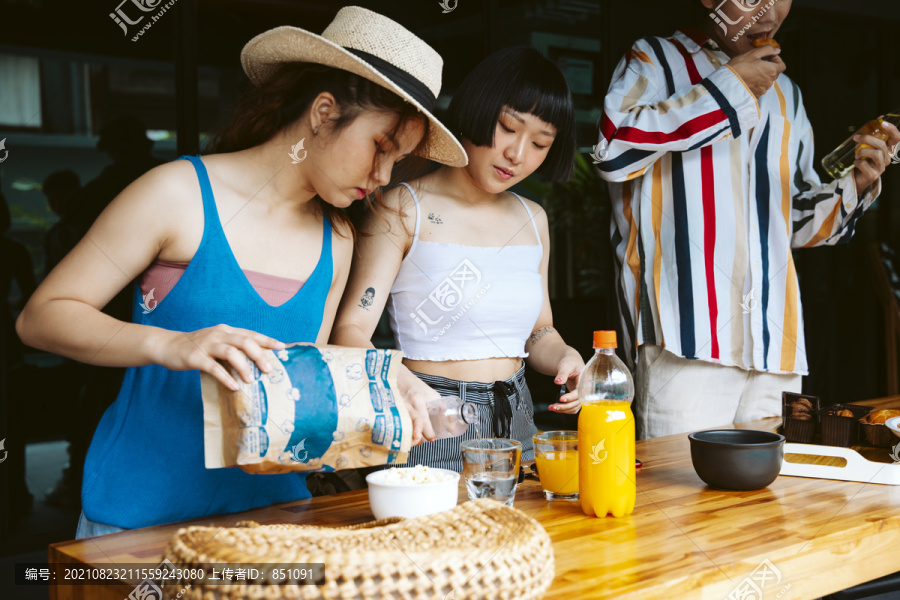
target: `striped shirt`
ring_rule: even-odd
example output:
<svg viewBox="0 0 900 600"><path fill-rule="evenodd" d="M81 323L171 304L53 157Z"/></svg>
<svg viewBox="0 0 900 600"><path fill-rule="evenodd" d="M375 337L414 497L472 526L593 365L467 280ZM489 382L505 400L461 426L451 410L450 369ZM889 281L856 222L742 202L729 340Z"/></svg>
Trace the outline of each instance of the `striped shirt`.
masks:
<svg viewBox="0 0 900 600"><path fill-rule="evenodd" d="M784 73L758 101L735 71L725 64L729 59L709 37L690 29L667 38L639 39L617 66L606 100L595 154L603 177L609 181L614 216L611 230L617 265L617 290L627 351L634 358L641 343L657 344L682 357L748 369L781 373L807 374L801 303L791 248L836 244L851 239L856 221L880 193L880 182L859 199L852 174L823 186L813 168L813 136L798 87Z"/></svg>

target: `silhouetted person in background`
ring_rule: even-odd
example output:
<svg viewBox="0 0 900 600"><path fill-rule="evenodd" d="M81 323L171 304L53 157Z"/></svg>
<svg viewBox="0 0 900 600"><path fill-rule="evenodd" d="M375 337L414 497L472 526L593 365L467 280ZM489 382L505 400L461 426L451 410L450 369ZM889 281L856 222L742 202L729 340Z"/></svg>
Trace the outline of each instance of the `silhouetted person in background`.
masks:
<svg viewBox="0 0 900 600"><path fill-rule="evenodd" d="M108 154L113 163L105 168L98 177L87 184L73 201L76 208L72 215L73 221L81 230L83 236L99 215L114 198L131 183L152 168L162 163L151 155L153 143L146 135L146 127L142 121L136 117L127 115L114 118L101 128L97 149ZM126 303L130 315L130 301Z"/></svg>
<svg viewBox="0 0 900 600"><path fill-rule="evenodd" d="M73 220L72 215L76 208L74 201L78 193L82 188L78 175L72 170L65 170L52 173L44 181L42 186L43 192L47 198L51 210L59 216L60 220L48 230L45 236L45 260L44 277L48 274L77 243L82 238L82 233Z"/></svg>
<svg viewBox="0 0 900 600"><path fill-rule="evenodd" d="M71 207L70 221L81 239L108 204L132 182L154 167L162 163L151 155L153 143L146 135L146 125L135 116L120 116L108 122L101 130L97 148L108 154L112 161L97 178L89 182L69 200ZM69 467L64 470L63 477L47 496L46 503L53 506L72 508L80 506L83 468L87 451L95 429L105 409L115 400L125 372L124 368L87 366L83 388L77 402L72 406L75 412L69 421L71 428L67 438L69 442ZM131 302L132 286L127 286L105 307L104 312L120 320L131 322Z"/></svg>
<svg viewBox="0 0 900 600"><path fill-rule="evenodd" d="M45 278L61 260L72 250L82 237L83 233L71 217L75 211L79 193L82 189L80 179L74 171L67 169L52 173L43 181L42 190L52 211L61 219L46 232L44 242L44 250L45 260L43 274ZM65 399L61 409L70 413L65 423L70 424L77 423L77 415L70 412L78 409L79 401L90 367L67 360L69 370L60 396ZM69 490L67 472L65 470L63 482L48 492L44 502L51 505L66 508L76 508L79 504L78 494ZM66 436L71 446L77 444L83 435L70 427Z"/></svg>
<svg viewBox="0 0 900 600"><path fill-rule="evenodd" d="M0 313L3 350L0 355L4 357L4 363L0 368L7 370L8 389L2 397L5 401L0 409L7 412L9 432L16 431L24 421L26 405L18 394L14 392L14 381L23 364L24 347L15 332L13 310L22 308L36 287L31 257L25 246L7 235L11 225L11 215L5 198L0 192L0 254L3 258L0 262ZM7 435L5 439L6 462L9 470L9 499L11 514L20 515L30 512L33 500L25 482L25 450L24 437ZM9 300L14 281L19 289L20 297L13 305Z"/></svg>

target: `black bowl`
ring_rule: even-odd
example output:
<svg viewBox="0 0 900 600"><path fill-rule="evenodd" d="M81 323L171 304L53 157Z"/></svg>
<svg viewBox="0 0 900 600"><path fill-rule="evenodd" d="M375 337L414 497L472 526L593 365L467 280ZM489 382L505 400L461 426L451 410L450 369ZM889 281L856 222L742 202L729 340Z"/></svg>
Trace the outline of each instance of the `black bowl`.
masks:
<svg viewBox="0 0 900 600"><path fill-rule="evenodd" d="M779 473L782 465L785 437L779 434L765 431L728 429L702 431L689 434L692 462L695 469L700 478L711 487L728 490L756 490L764 488L773 482Z"/></svg>

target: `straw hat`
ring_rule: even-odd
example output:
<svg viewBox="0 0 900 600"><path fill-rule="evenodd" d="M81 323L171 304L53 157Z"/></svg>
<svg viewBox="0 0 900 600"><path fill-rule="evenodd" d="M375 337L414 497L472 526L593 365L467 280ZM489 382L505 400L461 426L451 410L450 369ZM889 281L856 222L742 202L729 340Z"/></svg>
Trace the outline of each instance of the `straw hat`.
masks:
<svg viewBox="0 0 900 600"><path fill-rule="evenodd" d="M429 134L417 155L455 167L465 166L468 160L464 149L446 127L437 120L431 112L440 90L443 61L439 54L418 37L394 21L362 7L345 7L340 10L321 36L295 27L283 26L264 32L248 42L240 55L245 73L256 86L272 75L282 62L309 62L326 65L351 72L391 90L419 109L430 121Z"/></svg>

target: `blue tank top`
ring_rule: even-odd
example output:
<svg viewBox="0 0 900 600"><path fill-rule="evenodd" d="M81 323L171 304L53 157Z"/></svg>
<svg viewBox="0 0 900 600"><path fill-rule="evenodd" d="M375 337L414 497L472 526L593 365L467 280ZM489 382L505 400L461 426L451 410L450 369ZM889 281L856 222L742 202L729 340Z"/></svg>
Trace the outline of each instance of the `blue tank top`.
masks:
<svg viewBox="0 0 900 600"><path fill-rule="evenodd" d="M240 511L309 497L305 474L254 475L236 468L206 469L204 465L204 439L200 376L198 371L172 371L158 365L128 368L116 401L105 412L94 435L86 458L82 499L84 514L91 521L132 529L216 514ZM321 254L313 273L293 298L276 308L266 303L246 279L224 235L207 172L200 157L190 157L199 178L204 212L204 228L201 244L175 287L149 312L144 311L139 287L135 289L133 322L178 331L191 331L222 324L256 331L284 342L315 342L322 322L325 304L333 276L331 224L325 218Z"/></svg>

